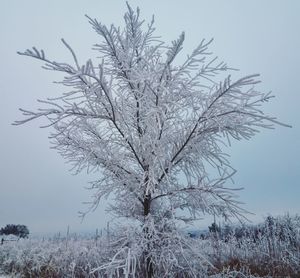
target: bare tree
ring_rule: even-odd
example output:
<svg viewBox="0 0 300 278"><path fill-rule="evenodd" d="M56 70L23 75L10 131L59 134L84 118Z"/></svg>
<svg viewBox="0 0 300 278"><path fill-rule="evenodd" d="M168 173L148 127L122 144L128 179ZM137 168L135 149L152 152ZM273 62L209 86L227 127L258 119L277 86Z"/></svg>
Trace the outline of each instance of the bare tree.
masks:
<svg viewBox="0 0 300 278"><path fill-rule="evenodd" d="M26 117L15 124L22 124L44 116L48 121L44 127L52 127L51 138L56 150L79 172L86 168L90 171L99 170L99 179L91 183L95 193L90 209L97 207L102 197L112 196L114 200L108 209L117 216L133 220L130 229L125 229L118 242L114 245L116 249L115 256L105 265L100 266L97 271L104 270L110 275L121 273L130 278L140 271L144 271L143 277L174 277L183 273L188 276L196 277L199 270L199 260L203 260L195 246L177 229L178 223L194 221L206 213L224 217L243 217L244 212L236 198L235 190L225 186L226 181L232 178L234 171L220 145L228 145L232 139L249 139L257 133L260 128L271 128L278 123L274 117L266 116L261 109L261 105L273 96L256 91L253 86L259 82L257 73L232 81L227 72L233 70L208 52L211 41L202 40L198 47L180 64L174 62L182 49L185 35L181 35L168 46L154 35L154 19L147 26L140 18L140 12L129 7L125 15L125 27L106 26L95 19L87 17L94 30L103 40L94 46L103 59L95 62L89 60L83 64L79 62L72 48L62 39L63 43L74 59L74 65L50 60L43 51L34 47L18 54L35 58L45 63L43 68L64 73L64 79L59 83L71 89L54 99L38 100L44 107L37 111L21 110Z"/></svg>

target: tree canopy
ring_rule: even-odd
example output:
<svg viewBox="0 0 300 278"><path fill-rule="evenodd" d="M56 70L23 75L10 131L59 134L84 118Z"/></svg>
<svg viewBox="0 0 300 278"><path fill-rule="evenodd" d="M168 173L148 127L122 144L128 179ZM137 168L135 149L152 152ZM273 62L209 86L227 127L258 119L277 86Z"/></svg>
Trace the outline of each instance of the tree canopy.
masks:
<svg viewBox="0 0 300 278"><path fill-rule="evenodd" d="M208 49L213 40L203 40L182 63L177 63L176 59L182 50L185 37L184 33L168 45L155 35L154 19L147 24L140 17L139 8L135 11L129 6L124 18L125 22L124 29L113 25L108 27L97 20L86 16L101 40L94 47L101 59L95 61L89 60L82 64L69 44L62 38L62 42L73 58L73 64L51 60L43 51L34 47L18 54L41 60L46 70L61 72L65 76L59 83L68 90L59 97L40 100L41 108L37 111L21 110L26 118L15 123L20 124L43 117L48 120L42 127L51 127L51 140L55 149L79 172L85 169L89 171L99 171L99 179L91 183L94 194L90 209L95 209L102 198L110 196L113 200L108 209L115 216L129 220L116 248L116 255L103 267L112 272L122 271L130 275L139 267L144 268L144 277L168 275L172 277L181 271L192 274L199 265L188 260L199 260L199 256L177 227L180 222L189 223L202 217L205 213L228 218L232 216L242 218L245 212L236 198L236 189L225 185L235 173L222 146L231 144L232 140L251 139L261 128L271 128L279 122L274 117L263 114L262 105L273 97L270 93L262 93L255 89L255 85L260 82L258 73L234 79L229 74L233 69L213 55Z"/></svg>
<svg viewBox="0 0 300 278"><path fill-rule="evenodd" d="M29 234L29 231L27 227L28 226L22 225L7 224L5 227L0 229L0 235L13 235L17 236L21 238L27 238Z"/></svg>

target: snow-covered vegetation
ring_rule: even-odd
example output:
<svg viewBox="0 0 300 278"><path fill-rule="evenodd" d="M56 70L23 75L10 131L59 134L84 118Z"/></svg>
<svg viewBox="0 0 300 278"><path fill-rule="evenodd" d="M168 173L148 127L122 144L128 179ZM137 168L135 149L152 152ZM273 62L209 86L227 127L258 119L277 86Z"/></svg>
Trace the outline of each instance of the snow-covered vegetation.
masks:
<svg viewBox="0 0 300 278"><path fill-rule="evenodd" d="M242 218L245 211L236 197L236 188L231 188L228 184L235 172L221 146L230 145L232 140L250 139L261 129L270 128L279 123L275 117L264 114L262 106L272 98L271 94L257 91L254 86L260 82L257 74L232 78L233 69L209 52L211 41L202 40L189 56L177 63L178 57L183 48L185 37L184 32L167 46L155 33L154 19L147 26L140 16L139 8L135 11L128 4L128 10L124 16L125 26L121 28L112 25L108 27L97 20L88 17L89 22L101 39L94 47L102 59L94 61L90 59L82 64L67 41L61 40L73 59L72 64L53 60L35 47L18 53L41 61L45 69L62 73L64 77L59 83L67 89L61 96L39 101L42 107L36 111L20 109L26 117L15 124L23 124L34 119L46 118L45 127L52 127L51 139L54 148L79 172L85 169L89 171L99 171L99 179L91 183L91 188L95 190L90 209L95 209L102 198L113 197L109 210L115 216L126 220L109 244L102 242L97 246L91 241L57 242L47 241L34 244L23 241L11 245L8 258L13 257L12 269L34 271L43 271L55 274L78 272L75 276L104 274L131 277L198 277L204 273L214 273L214 268L210 263L218 257L209 255L216 244L221 245L217 252L223 252L228 244L238 252L240 243L228 241L223 248L223 241L199 240L191 239L183 234L179 227L200 218L205 214L212 214L227 219L231 217ZM250 252L249 257L255 249L245 249Z"/></svg>
<svg viewBox="0 0 300 278"><path fill-rule="evenodd" d="M156 277L283 277L299 277L300 273L300 216L293 217L285 216L276 218L268 217L263 224L252 226L238 226L234 227L226 226L217 233L211 233L203 238L191 238L186 233L186 243L193 247L198 256L183 258L180 263L181 267L176 273ZM5 273L19 275L23 277L126 277L143 277L139 261L130 255L130 248L124 248L115 256L116 249L120 247L120 233L115 233L97 238L80 238L76 237L64 238L55 237L41 240L27 239L22 239L16 242L5 242L0 248L0 267ZM184 271L188 264L193 264L193 269L199 271L193 275ZM111 261L112 256L118 265L123 265L116 270ZM129 273L128 266L135 269L135 276ZM163 256L167 255L162 252L161 260L164 265ZM131 260L129 264L125 264L126 260ZM179 265L179 261L173 263Z"/></svg>

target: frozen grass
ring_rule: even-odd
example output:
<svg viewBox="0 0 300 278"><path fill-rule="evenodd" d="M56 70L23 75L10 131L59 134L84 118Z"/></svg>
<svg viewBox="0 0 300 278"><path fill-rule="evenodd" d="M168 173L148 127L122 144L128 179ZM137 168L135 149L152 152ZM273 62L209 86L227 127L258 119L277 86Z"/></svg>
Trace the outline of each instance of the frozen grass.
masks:
<svg viewBox="0 0 300 278"><path fill-rule="evenodd" d="M196 263L198 259L199 271L195 277L211 277L215 278L228 277L236 278L253 277L300 277L300 224L299 217L286 217L268 219L265 223L254 228L238 228L218 234L212 234L205 239L195 238L186 238L201 255L210 261L212 265L204 264L200 259L188 258L189 263ZM109 263L115 252L114 243L108 244L108 238L104 236L96 240L92 238L88 239L77 238L65 239L59 238L43 240L20 240L16 242L7 242L0 246L0 268L4 273L26 277L54 278L59 277L119 277L125 277L124 268L110 275L108 270L98 267ZM181 271L174 276L174 270L171 274L163 277L193 277ZM142 277L137 266L135 276L129 274L127 277ZM111 241L115 236L111 235Z"/></svg>

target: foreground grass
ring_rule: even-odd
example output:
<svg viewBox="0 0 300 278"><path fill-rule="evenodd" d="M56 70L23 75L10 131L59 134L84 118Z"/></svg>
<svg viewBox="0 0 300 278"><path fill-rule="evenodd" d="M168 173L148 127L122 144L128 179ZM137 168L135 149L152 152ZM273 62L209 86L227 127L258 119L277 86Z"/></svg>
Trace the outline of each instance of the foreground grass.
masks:
<svg viewBox="0 0 300 278"><path fill-rule="evenodd" d="M236 278L253 277L300 277L300 223L299 218L284 217L276 219L271 223L267 222L255 229L233 230L226 233L212 233L203 239L198 238L190 239L192 243L202 256L206 258L210 263L199 267L198 277L211 277L215 278L228 277ZM112 244L105 236L97 239L59 238L40 240L20 240L16 242L6 242L0 246L0 268L4 273L20 277L56 278L61 277L111 277L102 270L93 271L100 266L110 261L115 251ZM190 276L181 273L177 278Z"/></svg>

